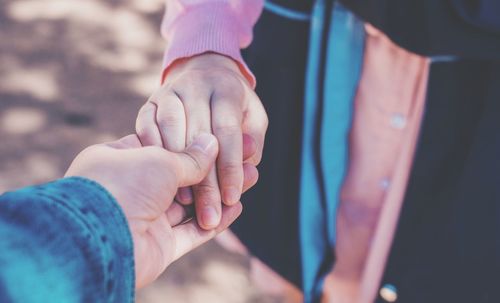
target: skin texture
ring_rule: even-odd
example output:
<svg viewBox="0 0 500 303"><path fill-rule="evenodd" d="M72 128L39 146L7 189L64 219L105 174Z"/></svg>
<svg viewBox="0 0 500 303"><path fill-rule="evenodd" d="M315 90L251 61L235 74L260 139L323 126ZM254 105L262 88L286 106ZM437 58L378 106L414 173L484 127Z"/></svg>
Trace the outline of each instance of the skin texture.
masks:
<svg viewBox="0 0 500 303"><path fill-rule="evenodd" d="M358 280L353 279L349 276L343 276L342 273L334 272L336 273L330 272L326 277L324 282L323 293L321 300L321 303L357 303L359 298L358 296L360 289L360 285Z"/></svg>
<svg viewBox="0 0 500 303"><path fill-rule="evenodd" d="M221 211L221 223L217 228L208 231L200 228L196 220L185 221L188 213L185 207L173 201L178 188L197 184L203 180L213 166L218 152L218 142L212 134L201 134L184 150L177 153L171 152L159 147L143 147L137 135L130 135L117 141L88 147L77 156L67 171L66 176L79 176L94 180L106 188L116 199L122 208L129 225L133 239L136 276L136 286L141 287L153 281L165 270L167 266L194 248L211 239L226 228L241 214L242 206L240 202L224 207ZM258 176L256 168L250 164L244 167L247 181L244 185L244 189L251 187L257 180Z"/></svg>
<svg viewBox="0 0 500 303"><path fill-rule="evenodd" d="M268 124L267 116L261 102L236 64L232 59L210 52L187 59L177 60L168 70L163 85L156 91L139 111L136 124L136 131L143 145L163 147L170 151L177 152L183 150L199 133L214 133L219 143L219 152L216 164L201 182L189 188L182 188L176 198L185 205L195 203L196 215L201 227L208 230L215 228L220 224L222 204L229 206L237 204L243 191L245 180L245 164L258 165L261 159L264 139Z"/></svg>

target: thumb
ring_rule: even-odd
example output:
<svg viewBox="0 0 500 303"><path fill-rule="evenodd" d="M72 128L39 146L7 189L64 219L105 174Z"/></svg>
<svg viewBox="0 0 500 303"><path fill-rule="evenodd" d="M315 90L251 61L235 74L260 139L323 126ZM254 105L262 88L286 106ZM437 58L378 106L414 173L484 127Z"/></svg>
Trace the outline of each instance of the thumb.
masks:
<svg viewBox="0 0 500 303"><path fill-rule="evenodd" d="M121 138L115 141L104 143L106 146L117 149L121 149L138 148L142 147L141 143L137 135L133 134L135 135L129 135Z"/></svg>
<svg viewBox="0 0 500 303"><path fill-rule="evenodd" d="M200 183L205 178L215 161L218 151L218 143L214 135L208 134L201 134L197 137L194 140L183 152L175 153L177 157L176 166L176 174L178 178L178 187L188 186Z"/></svg>

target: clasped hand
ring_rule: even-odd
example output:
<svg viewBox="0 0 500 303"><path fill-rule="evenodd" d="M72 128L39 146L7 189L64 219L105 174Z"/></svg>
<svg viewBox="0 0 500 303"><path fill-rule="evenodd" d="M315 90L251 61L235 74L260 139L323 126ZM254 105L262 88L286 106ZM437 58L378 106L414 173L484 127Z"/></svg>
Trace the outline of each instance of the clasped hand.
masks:
<svg viewBox="0 0 500 303"><path fill-rule="evenodd" d="M196 220L185 222L188 214L185 208L174 200L178 188L195 185L202 181L213 166L218 152L218 142L212 134L201 134L184 150L177 153L171 152L159 147L143 147L137 135L131 135L114 142L88 147L77 156L67 171L66 176L81 176L98 182L112 194L124 212L133 238L136 279L136 286L141 287L151 282L159 276L168 265L189 251L212 238L227 227L238 217L242 210L242 206L240 202L224 207L221 212L221 222L215 229L207 230L201 229ZM244 186L243 191L256 182L257 174L255 168L249 168L247 176L247 182Z"/></svg>
<svg viewBox="0 0 500 303"><path fill-rule="evenodd" d="M136 124L136 131L143 145L158 146L174 152L182 151L199 133L212 133L217 137L220 149L216 164L202 181L194 186L180 189L176 199L186 205L194 203L198 221L201 227L208 230L216 227L220 224L222 204L230 206L239 202L245 184L251 183L261 158L268 121L263 105L235 61L227 57L211 53L205 53L191 58L178 60L167 70L164 84L150 98L139 112Z"/></svg>
<svg viewBox="0 0 500 303"><path fill-rule="evenodd" d="M257 182L258 174L256 167L260 163L268 122L264 107L235 62L224 56L208 53L179 61L169 68L164 85L155 92L139 112L136 124L137 135L131 135L114 142L92 146L83 151L73 162L65 176L82 176L96 181L105 187L116 199L124 211L133 237L136 274L136 286L140 287L156 279L168 265L190 250L207 241L226 228L238 217L242 210L240 195ZM194 209L195 220L187 221L189 206Z"/></svg>

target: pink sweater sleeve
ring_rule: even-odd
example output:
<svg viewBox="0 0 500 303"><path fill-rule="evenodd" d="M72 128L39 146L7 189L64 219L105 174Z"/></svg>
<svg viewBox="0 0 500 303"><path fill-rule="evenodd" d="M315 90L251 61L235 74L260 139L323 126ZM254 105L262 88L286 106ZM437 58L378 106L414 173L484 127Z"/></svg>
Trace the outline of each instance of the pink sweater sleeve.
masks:
<svg viewBox="0 0 500 303"><path fill-rule="evenodd" d="M175 60L189 57L207 52L215 52L230 57L238 63L243 73L254 88L255 84L255 78L241 57L240 49L247 47L251 43L253 27L261 13L263 5L263 0L166 0L166 9L162 25L162 35L167 41L167 46L164 58L164 74Z"/></svg>

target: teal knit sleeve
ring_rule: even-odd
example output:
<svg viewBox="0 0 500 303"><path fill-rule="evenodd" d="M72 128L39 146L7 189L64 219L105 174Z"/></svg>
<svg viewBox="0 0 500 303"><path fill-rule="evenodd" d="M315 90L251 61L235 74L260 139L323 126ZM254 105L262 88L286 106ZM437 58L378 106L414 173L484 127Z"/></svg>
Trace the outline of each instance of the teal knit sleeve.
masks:
<svg viewBox="0 0 500 303"><path fill-rule="evenodd" d="M122 303L133 302L135 285L134 274L133 243L127 223L121 209L112 196L101 185L86 179L73 177L58 180L54 182L3 194L0 199L0 302L20 302L27 303L50 302L117 302Z"/></svg>

